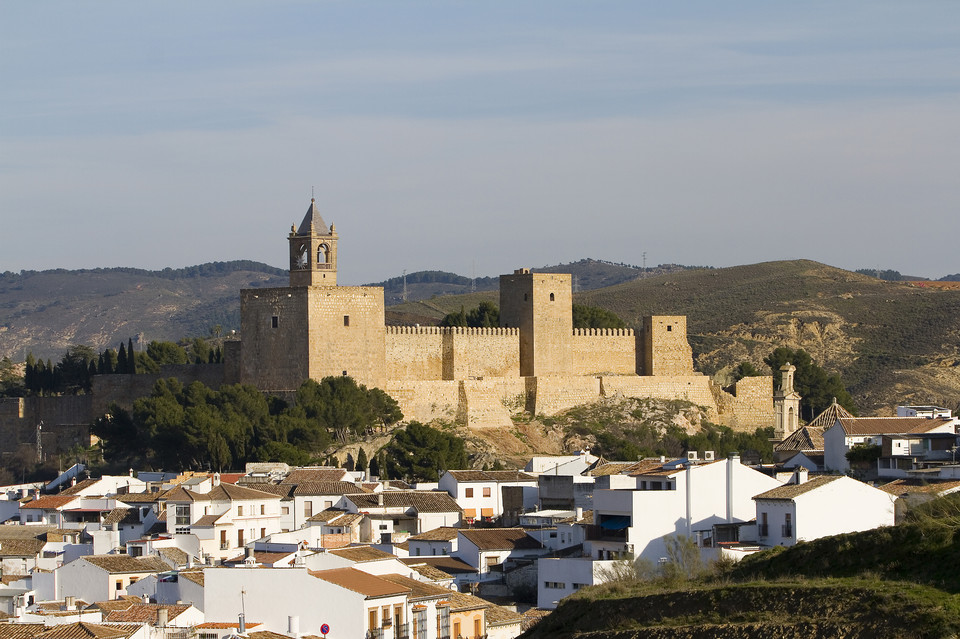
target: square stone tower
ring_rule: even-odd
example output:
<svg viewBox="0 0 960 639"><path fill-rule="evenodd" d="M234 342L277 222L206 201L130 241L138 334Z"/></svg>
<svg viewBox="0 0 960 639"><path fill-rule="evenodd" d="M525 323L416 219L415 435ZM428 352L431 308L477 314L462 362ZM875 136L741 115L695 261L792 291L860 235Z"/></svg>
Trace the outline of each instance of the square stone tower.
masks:
<svg viewBox="0 0 960 639"><path fill-rule="evenodd" d="M533 273L528 269L516 269L512 275L500 275L500 323L502 327L520 328L520 376L560 375L569 373L573 330L571 274Z"/></svg>
<svg viewBox="0 0 960 639"><path fill-rule="evenodd" d="M686 329L686 316L649 316L643 318L643 325L638 337L638 374L649 376L684 376L693 374L692 350L687 340Z"/></svg>

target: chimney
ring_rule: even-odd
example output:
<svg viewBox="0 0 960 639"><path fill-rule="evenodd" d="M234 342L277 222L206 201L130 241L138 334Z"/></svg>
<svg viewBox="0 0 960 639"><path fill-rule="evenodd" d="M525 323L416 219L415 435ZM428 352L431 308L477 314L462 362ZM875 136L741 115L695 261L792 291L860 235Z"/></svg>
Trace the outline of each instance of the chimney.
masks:
<svg viewBox="0 0 960 639"><path fill-rule="evenodd" d="M379 493L378 494L378 505L383 507L384 503L383 492Z"/></svg>
<svg viewBox="0 0 960 639"><path fill-rule="evenodd" d="M246 547L245 548L245 558L250 558L254 557L254 549L252 546L248 546Z"/></svg>
<svg viewBox="0 0 960 639"><path fill-rule="evenodd" d="M76 609L75 600L75 596L66 596L64 602L64 611L72 611Z"/></svg>
<svg viewBox="0 0 960 639"><path fill-rule="evenodd" d="M129 477L133 478L134 476L134 469L130 467L128 471Z"/></svg>
<svg viewBox="0 0 960 639"><path fill-rule="evenodd" d="M216 487L220 485L220 474L221 473L217 472L213 474L212 483L213 487Z"/></svg>
<svg viewBox="0 0 960 639"><path fill-rule="evenodd" d="M194 566L194 557L192 553L188 553L187 559L186 562L186 568L191 570Z"/></svg>
<svg viewBox="0 0 960 639"><path fill-rule="evenodd" d="M157 610L157 627L166 627L168 623L168 609L163 607L162 607Z"/></svg>
<svg viewBox="0 0 960 639"><path fill-rule="evenodd" d="M238 617L238 634L242 635L246 634L246 627L244 614L240 613Z"/></svg>
<svg viewBox="0 0 960 639"><path fill-rule="evenodd" d="M733 510L734 502L734 482L736 465L739 465L739 456L738 452L731 452L728 456L726 468L726 519L727 523L733 523L734 519L734 514Z"/></svg>
<svg viewBox="0 0 960 639"><path fill-rule="evenodd" d="M798 485L804 483L808 481L809 472L807 468L800 466L798 466L795 470L793 481L792 483Z"/></svg>
<svg viewBox="0 0 960 639"><path fill-rule="evenodd" d="M295 639L300 639L301 636L300 631L300 623L299 616L288 616L288 630L287 634L291 636Z"/></svg>
<svg viewBox="0 0 960 639"><path fill-rule="evenodd" d="M582 520L583 516L583 508L581 507L576 507L575 512L575 521L579 521Z"/></svg>
<svg viewBox="0 0 960 639"><path fill-rule="evenodd" d="M71 487L76 486L77 481L76 476L75 476L71 478Z"/></svg>
<svg viewBox="0 0 960 639"><path fill-rule="evenodd" d="M147 593L145 593L141 595L141 599L142 603L149 603L149 597Z"/></svg>

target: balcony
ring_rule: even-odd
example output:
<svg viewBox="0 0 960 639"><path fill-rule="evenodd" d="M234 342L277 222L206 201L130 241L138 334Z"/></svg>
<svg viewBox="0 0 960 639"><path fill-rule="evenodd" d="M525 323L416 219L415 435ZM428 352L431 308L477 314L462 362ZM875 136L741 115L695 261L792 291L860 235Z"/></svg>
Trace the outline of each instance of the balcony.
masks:
<svg viewBox="0 0 960 639"><path fill-rule="evenodd" d="M228 550L229 548L229 542L221 542L220 545L220 550Z"/></svg>
<svg viewBox="0 0 960 639"><path fill-rule="evenodd" d="M759 531L758 533L760 537L769 537L769 528L768 524L762 524L758 526Z"/></svg>
<svg viewBox="0 0 960 639"><path fill-rule="evenodd" d="M793 536L792 524L782 524L782 537L787 538L792 538Z"/></svg>
<svg viewBox="0 0 960 639"><path fill-rule="evenodd" d="M398 624L395 630L396 639L410 639L410 622L402 624Z"/></svg>

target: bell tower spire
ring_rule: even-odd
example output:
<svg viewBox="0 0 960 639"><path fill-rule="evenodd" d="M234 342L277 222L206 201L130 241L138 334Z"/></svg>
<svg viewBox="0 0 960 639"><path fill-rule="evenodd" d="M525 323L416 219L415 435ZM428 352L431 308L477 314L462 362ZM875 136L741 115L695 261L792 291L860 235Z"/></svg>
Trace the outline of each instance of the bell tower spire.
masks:
<svg viewBox="0 0 960 639"><path fill-rule="evenodd" d="M336 286L337 268L337 236L333 223L328 228L319 212L314 198L311 198L311 203L299 227L292 226L288 237L290 258L290 286Z"/></svg>

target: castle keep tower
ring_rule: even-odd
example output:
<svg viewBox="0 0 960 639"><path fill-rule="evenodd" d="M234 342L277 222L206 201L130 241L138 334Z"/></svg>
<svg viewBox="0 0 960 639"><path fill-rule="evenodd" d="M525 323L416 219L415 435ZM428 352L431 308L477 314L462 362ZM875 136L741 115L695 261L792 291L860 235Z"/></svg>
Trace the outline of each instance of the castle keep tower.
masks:
<svg viewBox="0 0 960 639"><path fill-rule="evenodd" d="M336 286L337 268L337 235L332 223L329 229L319 213L313 197L307 212L298 228L291 227L291 231L288 237L290 258L290 286Z"/></svg>
<svg viewBox="0 0 960 639"><path fill-rule="evenodd" d="M516 269L512 275L500 275L500 324L504 327L520 328L520 377L567 374L570 369L570 354L573 329L571 274L533 273L528 269Z"/></svg>

